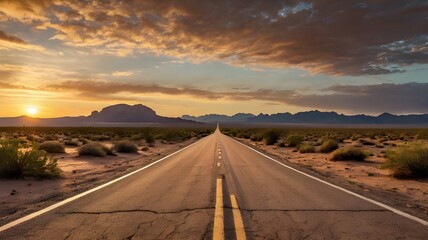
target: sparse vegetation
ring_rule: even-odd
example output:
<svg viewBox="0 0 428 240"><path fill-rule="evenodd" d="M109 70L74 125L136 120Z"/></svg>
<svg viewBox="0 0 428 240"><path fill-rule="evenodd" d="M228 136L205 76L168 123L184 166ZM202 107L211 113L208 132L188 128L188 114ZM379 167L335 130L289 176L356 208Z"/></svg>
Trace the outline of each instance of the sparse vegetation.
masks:
<svg viewBox="0 0 428 240"><path fill-rule="evenodd" d="M393 150L387 152L386 154L387 160L383 167L391 169L393 177L400 178L428 178L428 145L419 142L417 143L409 144L404 146L400 146Z"/></svg>
<svg viewBox="0 0 428 240"><path fill-rule="evenodd" d="M337 141L330 139L326 139L321 145L319 151L322 153L329 153L335 150L339 147L339 145Z"/></svg>
<svg viewBox="0 0 428 240"><path fill-rule="evenodd" d="M308 143L304 143L299 146L299 152L302 153L315 153L315 148L313 144Z"/></svg>
<svg viewBox="0 0 428 240"><path fill-rule="evenodd" d="M334 161L364 161L367 157L367 153L366 153L360 149L352 147L347 147L345 148L340 148L334 151L331 160Z"/></svg>
<svg viewBox="0 0 428 240"><path fill-rule="evenodd" d="M79 156L87 155L92 156L100 157L104 157L108 155L115 155L113 151L111 149L104 145L99 143L93 142L86 144L79 148L78 151Z"/></svg>
<svg viewBox="0 0 428 240"><path fill-rule="evenodd" d="M141 151L145 151L143 152L149 151L149 147L147 146L145 146L141 148Z"/></svg>
<svg viewBox="0 0 428 240"><path fill-rule="evenodd" d="M371 146L376 144L374 141L366 139L359 139L359 141L361 144Z"/></svg>
<svg viewBox="0 0 428 240"><path fill-rule="evenodd" d="M120 141L116 143L115 143L113 148L116 152L127 153L137 153L138 151L138 147L132 142L128 140L122 140L124 141Z"/></svg>
<svg viewBox="0 0 428 240"><path fill-rule="evenodd" d="M65 148L63 144L57 141L47 141L40 144L39 149L46 151L48 153L65 153Z"/></svg>
<svg viewBox="0 0 428 240"><path fill-rule="evenodd" d="M278 140L280 136L280 134L277 130L273 130L273 129L265 132L264 136L264 140L267 146L268 145L272 145L276 143L277 143Z"/></svg>
<svg viewBox="0 0 428 240"><path fill-rule="evenodd" d="M0 177L9 178L35 177L38 178L54 178L59 177L61 172L57 165L57 161L46 153L45 151L38 149L36 144L29 148L24 148L17 140L4 140L0 142Z"/></svg>
<svg viewBox="0 0 428 240"><path fill-rule="evenodd" d="M301 144L303 141L304 140L302 136L298 135L291 135L287 137L286 142L288 147L295 147Z"/></svg>

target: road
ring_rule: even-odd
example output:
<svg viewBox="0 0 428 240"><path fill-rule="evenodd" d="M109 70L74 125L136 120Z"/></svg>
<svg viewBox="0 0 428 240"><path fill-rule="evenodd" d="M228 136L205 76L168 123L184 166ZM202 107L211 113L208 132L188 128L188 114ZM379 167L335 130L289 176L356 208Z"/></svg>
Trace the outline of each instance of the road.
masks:
<svg viewBox="0 0 428 240"><path fill-rule="evenodd" d="M0 239L191 239L363 239L427 239L428 227L418 222L400 215L281 165L222 134L218 130L213 134L204 138L184 150L145 169L95 191L0 232Z"/></svg>

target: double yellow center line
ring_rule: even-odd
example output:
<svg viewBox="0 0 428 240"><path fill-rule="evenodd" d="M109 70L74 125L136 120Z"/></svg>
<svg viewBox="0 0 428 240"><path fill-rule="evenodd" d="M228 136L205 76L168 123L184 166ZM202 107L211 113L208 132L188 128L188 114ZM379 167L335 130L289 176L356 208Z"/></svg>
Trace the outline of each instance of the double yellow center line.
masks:
<svg viewBox="0 0 428 240"><path fill-rule="evenodd" d="M215 215L214 219L213 240L225 240L224 227L224 216L223 181L223 177L218 177L216 184L216 196ZM236 239L239 240L246 240L246 236L242 218L239 208L238 202L237 201L235 195L230 195L230 199L232 206L232 210L235 229Z"/></svg>

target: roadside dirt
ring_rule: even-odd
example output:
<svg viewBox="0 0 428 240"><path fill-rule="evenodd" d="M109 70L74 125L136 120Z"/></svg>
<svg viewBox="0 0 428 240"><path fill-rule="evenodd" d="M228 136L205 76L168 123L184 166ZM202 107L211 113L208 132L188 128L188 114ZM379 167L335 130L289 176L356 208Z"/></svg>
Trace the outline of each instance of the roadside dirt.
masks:
<svg viewBox="0 0 428 240"><path fill-rule="evenodd" d="M78 156L77 151L77 147L66 148L66 154L56 154L55 156L58 160L58 165L63 172L61 179L48 180L26 179L12 180L0 179L0 226L6 223L59 201L94 187L142 167L180 149L193 143L196 139L175 143L166 143L156 142L155 147L150 147L148 151L139 151L138 154L123 154L119 153L118 156L97 157L85 156Z"/></svg>
<svg viewBox="0 0 428 240"><path fill-rule="evenodd" d="M335 182L348 183L358 189L378 196L384 199L389 197L388 201L394 201L406 208L417 211L427 219L428 213L428 180L406 180L396 179L390 176L390 170L381 168L385 160L385 151L392 149L394 144L402 144L399 142L395 142L381 148L363 145L355 141L350 140L340 144L340 147L349 146L356 146L371 154L364 162L350 161L330 161L331 153L300 153L293 147L279 147L274 145L268 146L262 142L256 142L246 139L236 139L248 145L253 146L275 157L276 159L291 163L317 173Z"/></svg>

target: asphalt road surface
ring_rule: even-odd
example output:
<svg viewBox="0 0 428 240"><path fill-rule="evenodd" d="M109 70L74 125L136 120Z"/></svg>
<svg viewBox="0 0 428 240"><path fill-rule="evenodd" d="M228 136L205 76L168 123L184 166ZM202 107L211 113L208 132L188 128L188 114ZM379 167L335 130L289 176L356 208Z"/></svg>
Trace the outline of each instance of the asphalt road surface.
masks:
<svg viewBox="0 0 428 240"><path fill-rule="evenodd" d="M16 225L0 228L0 239L187 239L358 239L428 239L428 227L421 223L400 215L283 166L216 131L216 132L178 153L121 180L55 208L29 220Z"/></svg>

